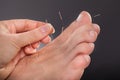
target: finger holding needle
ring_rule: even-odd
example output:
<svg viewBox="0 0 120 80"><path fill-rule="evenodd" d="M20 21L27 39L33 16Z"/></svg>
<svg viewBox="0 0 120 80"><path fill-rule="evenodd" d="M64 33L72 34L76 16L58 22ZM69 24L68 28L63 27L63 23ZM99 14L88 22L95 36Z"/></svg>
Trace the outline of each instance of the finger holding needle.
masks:
<svg viewBox="0 0 120 80"><path fill-rule="evenodd" d="M48 36L47 37L40 41L30 44L24 48L25 53L28 54L32 54L36 52L37 51L37 47L38 49L41 43L42 43L46 44L50 42L51 42L51 38L52 37Z"/></svg>

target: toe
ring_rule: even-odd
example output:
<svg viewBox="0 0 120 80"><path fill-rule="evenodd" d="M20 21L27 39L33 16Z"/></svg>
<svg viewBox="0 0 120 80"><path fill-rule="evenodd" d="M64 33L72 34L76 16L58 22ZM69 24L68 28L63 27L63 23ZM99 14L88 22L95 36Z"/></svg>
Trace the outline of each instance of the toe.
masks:
<svg viewBox="0 0 120 80"><path fill-rule="evenodd" d="M81 54L85 54L89 55L93 52L94 48L94 43L83 43L79 44L76 48L75 46L74 53L76 53L76 55Z"/></svg>
<svg viewBox="0 0 120 80"><path fill-rule="evenodd" d="M68 39L68 43L72 43L70 44L74 46L80 43L85 42L92 43L96 41L98 35L96 31L95 31L91 25L85 25L81 27L80 27L73 32L71 34L69 38Z"/></svg>
<svg viewBox="0 0 120 80"><path fill-rule="evenodd" d="M67 69L63 74L66 76L65 79L62 80L79 80L83 74L85 68L89 65L90 61L90 56L86 55L79 55L74 59L73 60L70 64L69 64ZM64 77L63 76L63 78L64 78Z"/></svg>
<svg viewBox="0 0 120 80"><path fill-rule="evenodd" d="M94 29L97 33L98 35L100 32L100 26L97 24L93 24L93 27Z"/></svg>
<svg viewBox="0 0 120 80"><path fill-rule="evenodd" d="M68 28L65 29L60 36L62 36L60 37L64 36L64 39L62 39L63 41L66 40L67 40L67 38L71 36L69 35L79 28L84 25L91 24L92 24L92 20L90 14L88 12L84 11L82 12L81 13L76 20L71 23ZM60 38L60 40L61 40L61 39Z"/></svg>
<svg viewBox="0 0 120 80"><path fill-rule="evenodd" d="M70 53L66 56L68 57L64 57L66 61L71 62L71 60L73 60L76 56L81 55L89 55L93 52L94 48L94 43L82 43L78 44L74 49L71 50L73 51L69 52Z"/></svg>
<svg viewBox="0 0 120 80"><path fill-rule="evenodd" d="M82 11L76 20L78 22L79 22L84 25L84 24L88 23L87 24L92 22L92 20L91 16L88 12L84 11Z"/></svg>

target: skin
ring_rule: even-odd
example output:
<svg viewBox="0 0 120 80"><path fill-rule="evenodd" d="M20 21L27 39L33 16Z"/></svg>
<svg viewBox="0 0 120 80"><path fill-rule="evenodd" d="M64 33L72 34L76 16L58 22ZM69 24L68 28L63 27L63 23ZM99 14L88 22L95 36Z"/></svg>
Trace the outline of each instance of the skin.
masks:
<svg viewBox="0 0 120 80"><path fill-rule="evenodd" d="M33 53L34 52L36 52L36 49L41 41L41 43L46 43L50 42L51 38L50 39L49 34L52 34L54 30L54 28L50 24L37 21L22 19L18 19L20 20L10 20L0 21L0 44L2 47L0 49L0 80L4 79L5 78L12 72L19 60L25 56L26 56Z"/></svg>
<svg viewBox="0 0 120 80"><path fill-rule="evenodd" d="M91 22L91 18L89 14L87 12L83 11L79 17L73 22L68 27L63 33L54 40L47 45L45 47L31 55L23 57L18 63L15 67L14 69L7 79L8 80L79 80L81 77L86 67L89 65L90 61L90 56L89 56L92 52L94 48L94 43L100 31L100 29L98 25L94 24Z"/></svg>

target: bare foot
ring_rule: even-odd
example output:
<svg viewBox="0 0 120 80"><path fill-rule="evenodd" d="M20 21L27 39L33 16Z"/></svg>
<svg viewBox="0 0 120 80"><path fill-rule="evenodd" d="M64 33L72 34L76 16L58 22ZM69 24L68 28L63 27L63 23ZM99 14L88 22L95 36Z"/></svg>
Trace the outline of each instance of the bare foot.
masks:
<svg viewBox="0 0 120 80"><path fill-rule="evenodd" d="M79 80L81 77L83 73L85 68L89 65L90 61L90 59L89 54L93 51L94 47L94 46L93 42L95 41L100 30L99 31L98 25L92 24L91 19L91 18L87 12L82 12L80 17L69 26L62 34L49 44L36 53L32 55L24 57L23 59L19 61L19 62L14 70L8 78L8 80Z"/></svg>

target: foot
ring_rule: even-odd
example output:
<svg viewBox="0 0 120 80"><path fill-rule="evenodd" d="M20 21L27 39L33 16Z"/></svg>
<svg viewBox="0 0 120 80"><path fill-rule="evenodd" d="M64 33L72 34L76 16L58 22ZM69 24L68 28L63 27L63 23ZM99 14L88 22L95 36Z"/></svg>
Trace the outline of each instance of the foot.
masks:
<svg viewBox="0 0 120 80"><path fill-rule="evenodd" d="M94 47L94 46L93 42L95 41L100 30L99 31L98 25L94 24L92 24L91 19L91 18L87 12L82 12L80 16L77 19L77 20L72 23L63 33L50 43L39 51L33 55L27 56L20 60L13 72L12 72L8 78L8 80L79 80L81 77L83 73L85 68L89 65L90 61L90 57L89 54L93 51Z"/></svg>

